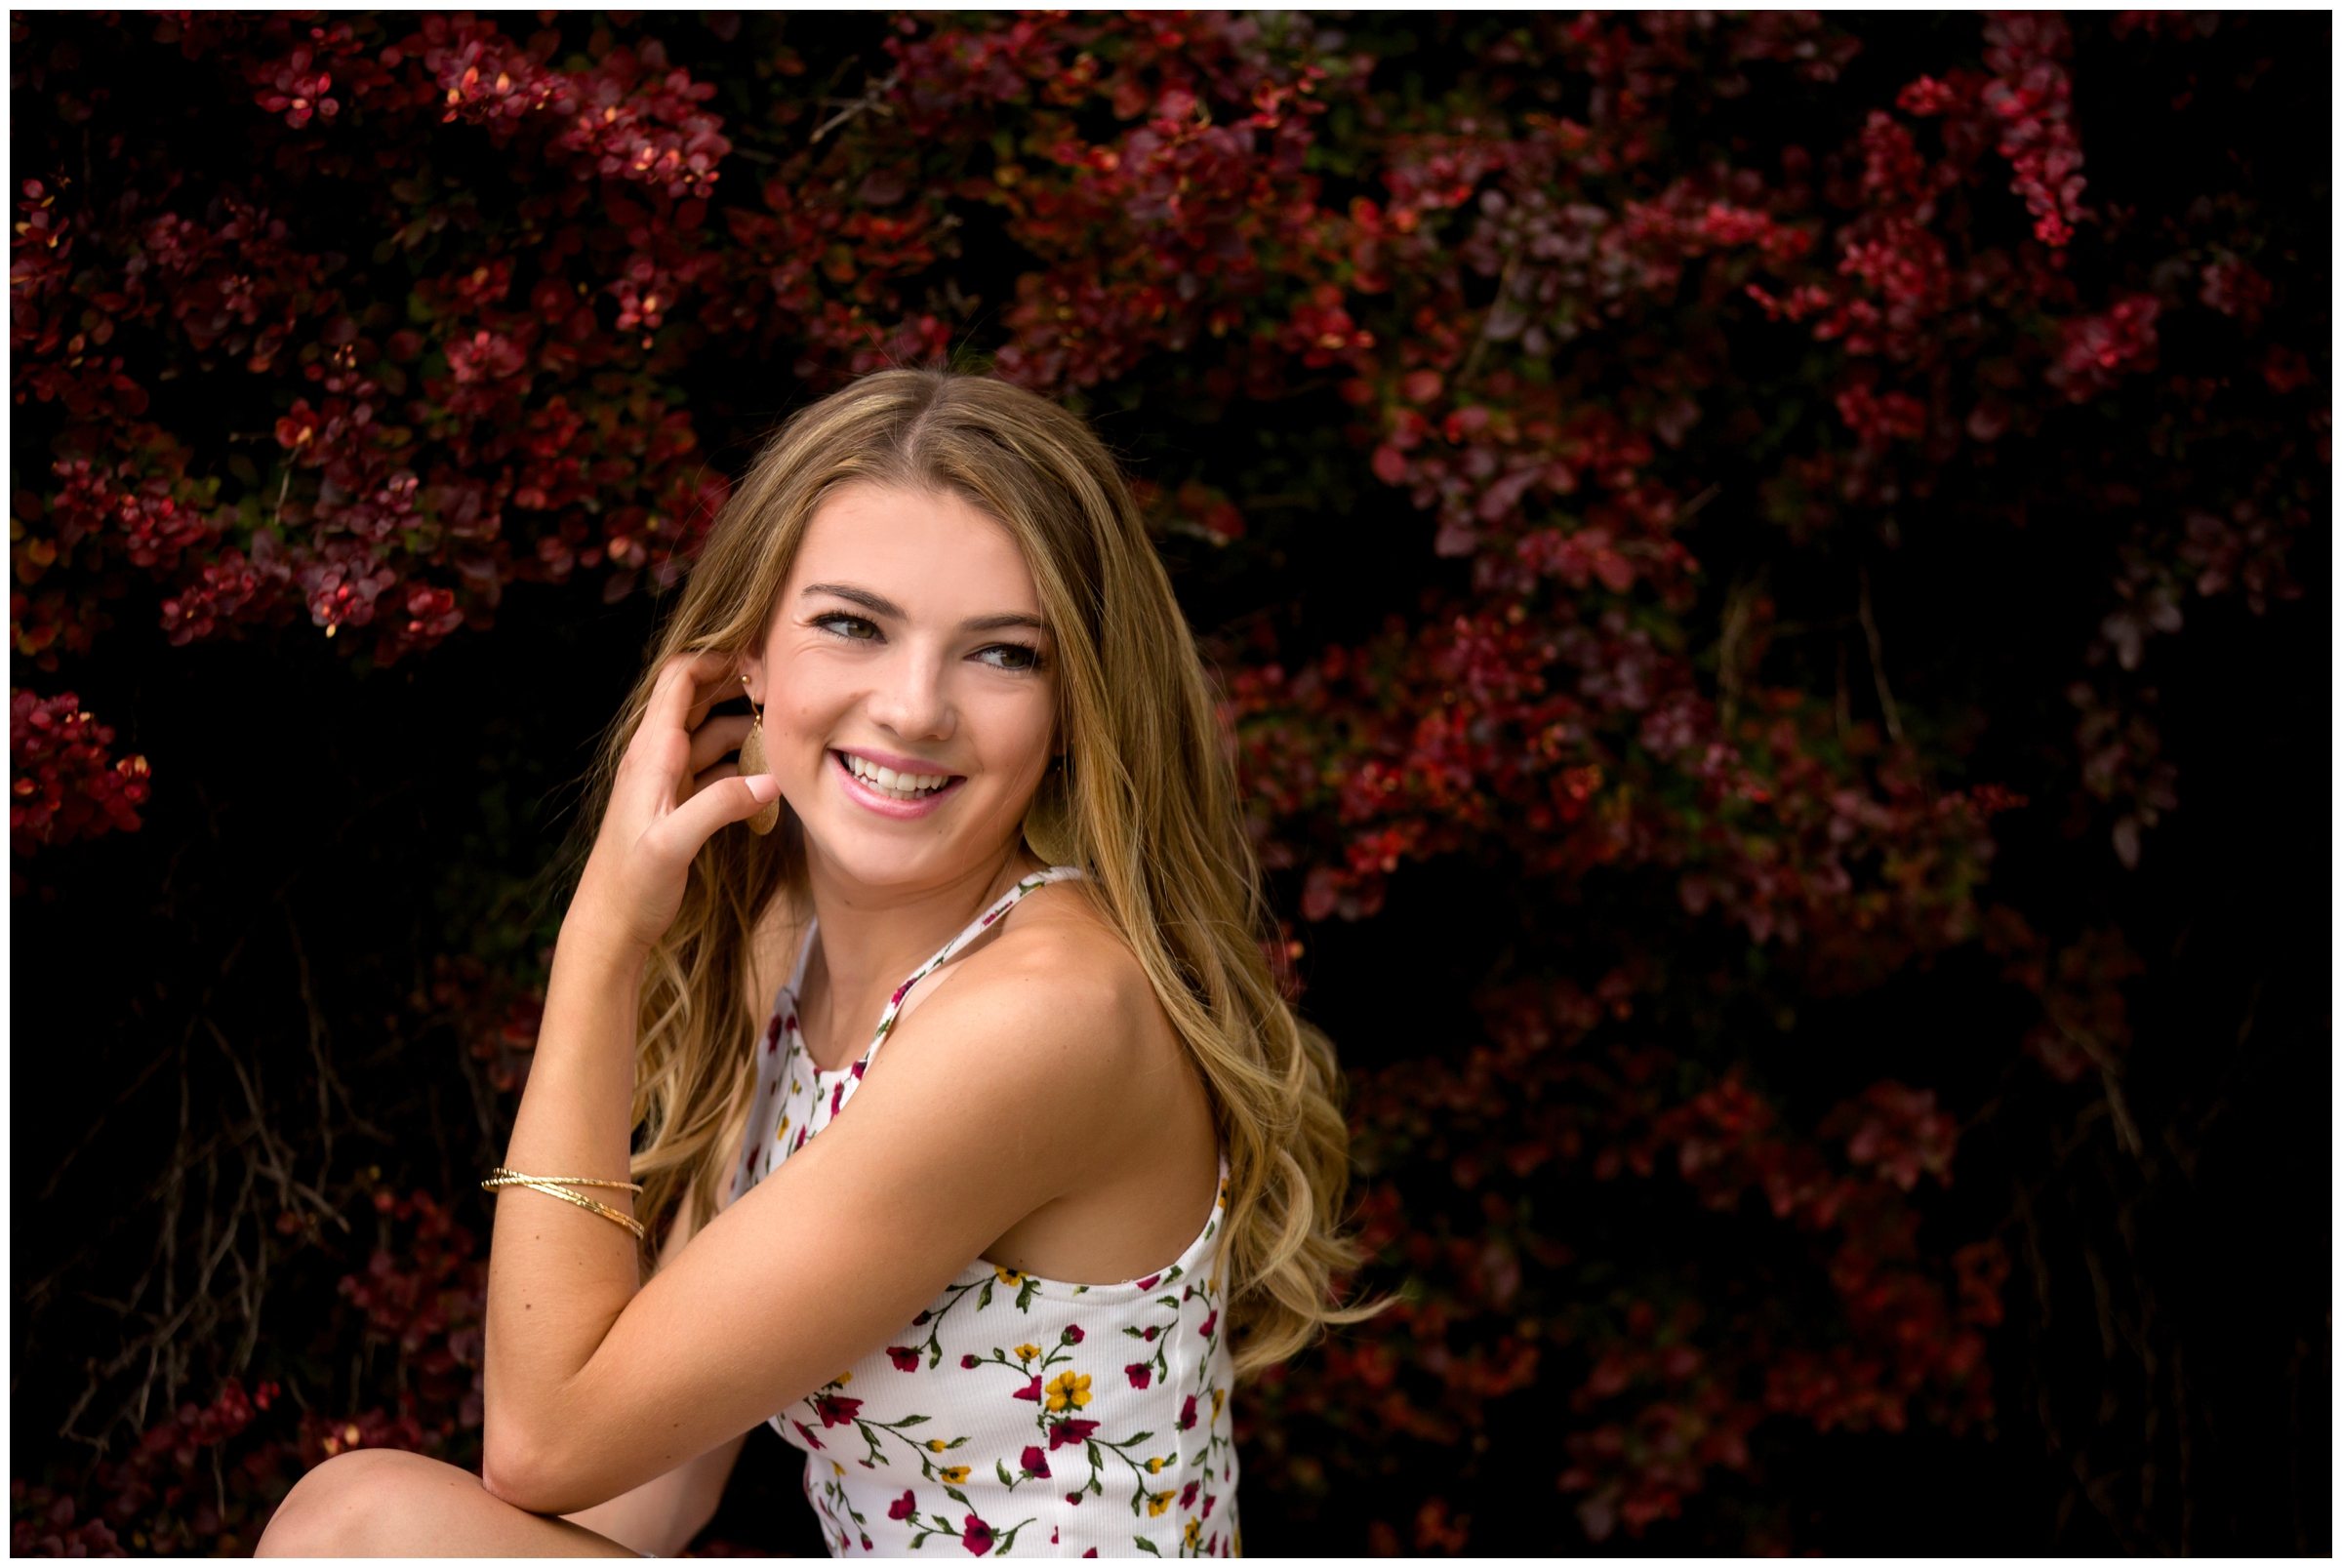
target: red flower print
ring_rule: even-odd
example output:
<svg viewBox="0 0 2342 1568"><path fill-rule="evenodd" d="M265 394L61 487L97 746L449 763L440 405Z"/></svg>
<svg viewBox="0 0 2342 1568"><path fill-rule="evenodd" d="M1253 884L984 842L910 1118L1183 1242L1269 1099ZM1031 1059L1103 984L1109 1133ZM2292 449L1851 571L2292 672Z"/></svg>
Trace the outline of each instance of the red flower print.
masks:
<svg viewBox="0 0 2342 1568"><path fill-rule="evenodd" d="M911 1518L915 1512L915 1493L908 1488L903 1495L889 1506L888 1516L895 1520L904 1520Z"/></svg>
<svg viewBox="0 0 2342 1568"><path fill-rule="evenodd" d="M1069 1346L1081 1344L1085 1337L1083 1330L1077 1324L1067 1328L1061 1337L1061 1343Z"/></svg>
<svg viewBox="0 0 2342 1568"><path fill-rule="evenodd" d="M1150 1343L1154 1341L1160 1331L1159 1326L1151 1325L1145 1329L1143 1338Z"/></svg>
<svg viewBox="0 0 2342 1568"><path fill-rule="evenodd" d="M1136 1282L1136 1288L1142 1291L1152 1289L1162 1276L1158 1274L1149 1276Z"/></svg>
<svg viewBox="0 0 2342 1568"><path fill-rule="evenodd" d="M838 1395L821 1395L814 1400L814 1407L823 1419L825 1427L851 1423L862 1402L860 1399Z"/></svg>
<svg viewBox="0 0 2342 1568"><path fill-rule="evenodd" d="M833 1088L830 1107L832 1116L836 1115L842 1106L842 1097L845 1084L841 1082Z"/></svg>
<svg viewBox="0 0 2342 1568"><path fill-rule="evenodd" d="M1084 1558L1093 1558L1099 1555L1097 1548L1094 1546L1083 1553Z"/></svg>
<svg viewBox="0 0 2342 1568"><path fill-rule="evenodd" d="M1179 1502L1180 1508L1184 1509L1193 1507L1200 1488L1199 1481L1190 1481L1182 1491Z"/></svg>
<svg viewBox="0 0 2342 1568"><path fill-rule="evenodd" d="M920 1351L914 1348L899 1347L888 1347L887 1351L896 1370L909 1373L918 1370L920 1360Z"/></svg>
<svg viewBox="0 0 2342 1568"><path fill-rule="evenodd" d="M1144 1389L1150 1387L1151 1379L1151 1366L1148 1363L1133 1363L1125 1368L1131 1387L1137 1389Z"/></svg>
<svg viewBox="0 0 2342 1568"><path fill-rule="evenodd" d="M1041 1399L1042 1379L1036 1374L1031 1379L1028 1387L1015 1393L1013 1398L1037 1402Z"/></svg>
<svg viewBox="0 0 2342 1568"><path fill-rule="evenodd" d="M1195 1422L1197 1401L1195 1395L1186 1397L1177 1426L1183 1431L1191 1428Z"/></svg>
<svg viewBox="0 0 2342 1568"><path fill-rule="evenodd" d="M972 1353L963 1355L960 1364L963 1369L974 1370L980 1363L980 1358Z"/></svg>
<svg viewBox="0 0 2342 1568"><path fill-rule="evenodd" d="M1083 1494L1079 1490L1066 1494L1067 1501L1070 1506L1079 1506L1082 1501Z"/></svg>
<svg viewBox="0 0 2342 1568"><path fill-rule="evenodd" d="M1049 1448L1053 1452L1062 1446L1084 1442L1098 1429L1099 1422L1091 1420L1066 1420L1051 1428Z"/></svg>
<svg viewBox="0 0 2342 1568"><path fill-rule="evenodd" d="M864 1076L867 1066L867 1061L857 1061L850 1069L850 1075L855 1079L859 1080Z"/></svg>
<svg viewBox="0 0 2342 1568"><path fill-rule="evenodd" d="M1218 1497L1214 1494L1204 1496L1201 1516L1207 1520L1216 1503Z"/></svg>
<svg viewBox="0 0 2342 1568"><path fill-rule="evenodd" d="M792 1422L792 1424L813 1449L821 1449L825 1446L814 1432L801 1422Z"/></svg>
<svg viewBox="0 0 2342 1568"><path fill-rule="evenodd" d="M964 1529L961 1541L964 1548L973 1555L982 1556L991 1548L993 1537L990 1527L972 1513L964 1516Z"/></svg>
<svg viewBox="0 0 2342 1568"><path fill-rule="evenodd" d="M1218 1316L1216 1309L1199 1325L1199 1334L1207 1338L1211 1336L1216 1326Z"/></svg>
<svg viewBox="0 0 2342 1568"><path fill-rule="evenodd" d="M1046 1457L1038 1445L1028 1445L1022 1450L1021 1467L1026 1475L1041 1478L1049 1478L1051 1473Z"/></svg>

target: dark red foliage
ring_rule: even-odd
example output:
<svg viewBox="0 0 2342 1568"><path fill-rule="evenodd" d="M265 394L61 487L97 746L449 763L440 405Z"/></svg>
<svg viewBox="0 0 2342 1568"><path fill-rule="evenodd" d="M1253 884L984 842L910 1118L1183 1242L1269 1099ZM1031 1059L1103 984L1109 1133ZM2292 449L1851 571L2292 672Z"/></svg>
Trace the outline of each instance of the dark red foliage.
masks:
<svg viewBox="0 0 2342 1568"><path fill-rule="evenodd" d="M779 20L705 15L724 52L686 50L687 18L173 14L105 22L123 50L166 51L226 126L203 158L123 133L103 181L25 160L10 282L21 462L11 528L18 679L55 676L102 635L176 648L253 637L347 653L363 673L491 629L513 583L570 585L606 604L678 583L767 414L890 363L984 368L1146 436L1138 495L1189 591L1340 565L1384 597L1312 622L1250 603L1208 631L1253 834L1289 915L1270 957L1304 1006L1306 934L1374 918L1437 865L1468 864L1520 905L1454 1039L1365 1041L1353 1088L1367 1285L1394 1307L1267 1380L1240 1410L1251 1483L1304 1508L1402 1441L1477 1454L1526 1405L1543 1411L1544 1473L1593 1543L1637 1536L1757 1475L1780 1435L1986 1426L2010 1252L1949 1208L1968 1108L1883 1060L1817 1095L1764 1030L1981 950L2027 1020L1975 1048L2023 1071L2028 1094L2094 1084L2130 1148L2125 985L2143 969L2123 932L1989 902L2003 819L2059 805L2108 864L2133 868L2181 791L2142 669L2213 600L2259 615L2303 593L2287 564L2328 497L2328 349L2284 312L2322 286L2239 187L2146 215L2112 201L2076 91L2083 43L2185 51L2224 23L2187 14L1999 14L1924 33L1924 59L1851 86L1869 23L1806 13L1541 15L1446 26L1440 90L1422 93L1397 30L1267 13L904 16L824 76ZM239 1387L150 1429L132 1458L17 1494L19 1550L235 1541L296 1466L384 1443L462 1457L478 1419L480 1260L452 1209L363 1180L384 1242L342 1281L343 1332L395 1364L399 1397L250 1437ZM2035 676L2071 737L2040 786L1970 765L1987 716L1903 675L1871 583L1925 539L1963 529L1994 549L1980 622L2073 536L2099 551L2058 665ZM17 853L139 825L147 771L66 694L12 697ZM476 955L442 956L411 1003L454 1030L489 1100L523 1081L542 1005L540 938L500 928ZM1490 1508L1434 1477L1362 1528L1375 1549L1459 1553L1488 1539ZM245 1492L190 1502L195 1456L235 1446ZM1730 1234L1730 1268L1620 1240ZM1794 1546L1786 1515L1747 1514L1735 1545ZM53 90L59 124L90 121L107 88Z"/></svg>
<svg viewBox="0 0 2342 1568"><path fill-rule="evenodd" d="M12 696L10 718L12 780L10 820L12 848L17 855L30 854L36 847L101 836L111 830L134 831L142 824L136 808L148 798L150 769L143 755L112 756L115 731L80 708L77 695L67 692L46 700L20 690Z"/></svg>

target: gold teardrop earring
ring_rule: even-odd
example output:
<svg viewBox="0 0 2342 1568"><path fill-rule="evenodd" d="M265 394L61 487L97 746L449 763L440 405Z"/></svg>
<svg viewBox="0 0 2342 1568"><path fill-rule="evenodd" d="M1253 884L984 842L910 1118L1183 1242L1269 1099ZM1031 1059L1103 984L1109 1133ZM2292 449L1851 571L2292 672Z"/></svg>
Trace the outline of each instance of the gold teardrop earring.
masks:
<svg viewBox="0 0 2342 1568"><path fill-rule="evenodd" d="M738 772L744 778L771 772L765 750L761 723L761 711L749 689L749 678L744 674L741 678L745 694L751 704L753 717L752 728L739 748ZM779 823L780 800L777 796L745 821L751 832L759 836L769 834Z"/></svg>

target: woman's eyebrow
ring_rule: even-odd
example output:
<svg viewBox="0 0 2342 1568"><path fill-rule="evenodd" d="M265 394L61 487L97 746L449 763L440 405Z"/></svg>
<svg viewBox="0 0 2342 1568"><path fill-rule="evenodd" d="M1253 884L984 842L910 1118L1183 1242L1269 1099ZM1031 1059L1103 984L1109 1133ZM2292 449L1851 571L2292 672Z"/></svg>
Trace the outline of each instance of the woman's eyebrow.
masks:
<svg viewBox="0 0 2342 1568"><path fill-rule="evenodd" d="M972 618L961 623L961 630L968 632L980 632L1021 627L1043 631L1047 629L1046 623L1038 616L1022 613L1004 613L990 616Z"/></svg>
<svg viewBox="0 0 2342 1568"><path fill-rule="evenodd" d="M899 606L876 592L849 584L835 583L808 584L802 591L803 596L828 595L858 604L876 614L901 621L909 619ZM960 623L963 632L981 632L1020 627L1046 631L1046 621L1035 615L1019 612L1007 612L994 615L971 618Z"/></svg>
<svg viewBox="0 0 2342 1568"><path fill-rule="evenodd" d="M832 583L808 584L802 591L802 596L828 595L856 603L877 614L899 620L908 619L900 607L881 595L869 590L846 584Z"/></svg>

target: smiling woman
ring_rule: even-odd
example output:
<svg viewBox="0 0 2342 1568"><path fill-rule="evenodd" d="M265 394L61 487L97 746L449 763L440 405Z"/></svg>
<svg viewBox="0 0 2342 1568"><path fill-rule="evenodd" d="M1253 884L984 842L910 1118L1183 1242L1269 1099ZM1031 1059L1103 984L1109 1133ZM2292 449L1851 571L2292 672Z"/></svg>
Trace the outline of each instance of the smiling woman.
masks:
<svg viewBox="0 0 2342 1568"><path fill-rule="evenodd" d="M1204 675L1160 566L1112 460L1081 422L1032 394L986 379L889 371L802 412L769 445L726 510L604 754L592 848L562 927L537 1056L509 1146L490 1266L483 1475L402 1455L355 1453L313 1470L274 1517L264 1554L672 1552L707 1519L747 1428L764 1420L808 1453L807 1490L834 1552L1232 1553L1237 1546L1232 1384L1358 1310L1334 1306L1346 1148L1330 1048L1286 1006L1264 960L1264 911ZM754 716L714 711L745 689Z"/></svg>

